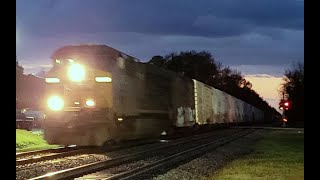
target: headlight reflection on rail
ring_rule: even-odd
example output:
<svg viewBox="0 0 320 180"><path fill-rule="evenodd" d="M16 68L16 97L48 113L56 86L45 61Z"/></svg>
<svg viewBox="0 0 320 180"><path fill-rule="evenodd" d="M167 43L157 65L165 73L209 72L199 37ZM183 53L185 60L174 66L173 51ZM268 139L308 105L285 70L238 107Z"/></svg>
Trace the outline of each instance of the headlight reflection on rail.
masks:
<svg viewBox="0 0 320 180"><path fill-rule="evenodd" d="M64 106L64 102L62 98L58 96L52 96L48 99L47 103L49 108L54 111L58 111L62 110Z"/></svg>

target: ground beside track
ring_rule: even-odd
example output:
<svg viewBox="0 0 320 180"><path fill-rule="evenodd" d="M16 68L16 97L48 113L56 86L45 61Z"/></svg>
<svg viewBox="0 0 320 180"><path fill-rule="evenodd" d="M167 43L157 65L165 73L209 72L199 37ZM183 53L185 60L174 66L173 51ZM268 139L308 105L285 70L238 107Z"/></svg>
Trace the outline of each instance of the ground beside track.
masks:
<svg viewBox="0 0 320 180"><path fill-rule="evenodd" d="M204 155L179 166L173 167L175 169L163 169L163 174L152 178L158 180L167 179L200 179L204 180L215 179L232 179L304 179L304 136L303 131L263 130L261 129L229 144L219 148Z"/></svg>
<svg viewBox="0 0 320 180"><path fill-rule="evenodd" d="M57 145L49 145L43 138L43 134L37 131L29 131L18 129L16 129L16 152L30 151L34 150L47 149L51 148L58 147Z"/></svg>
<svg viewBox="0 0 320 180"><path fill-rule="evenodd" d="M256 144L255 148L255 152L249 155L234 161L228 165L224 168L220 170L214 175L210 176L209 180L210 179L258 179L285 179L304 180L304 135L303 131L271 131L266 138Z"/></svg>

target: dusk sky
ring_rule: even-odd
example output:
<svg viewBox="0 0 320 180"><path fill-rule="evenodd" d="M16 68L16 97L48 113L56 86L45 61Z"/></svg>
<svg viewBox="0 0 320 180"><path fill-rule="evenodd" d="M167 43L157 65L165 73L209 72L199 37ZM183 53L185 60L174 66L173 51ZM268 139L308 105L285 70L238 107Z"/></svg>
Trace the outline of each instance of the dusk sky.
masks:
<svg viewBox="0 0 320 180"><path fill-rule="evenodd" d="M155 54L164 56L170 53L188 50L207 51L211 53L215 59L223 64L241 72L253 85L253 89L258 93L272 106L278 109L277 105L279 98L277 90L286 69L290 68L293 62L304 62L304 0L203 0L199 1L179 0L96 0L16 0L16 36L17 40L16 51L19 62L25 69L25 73L37 74L41 69L46 70L51 67L49 56L58 48L65 45L90 44L105 44L144 61L149 61Z"/></svg>

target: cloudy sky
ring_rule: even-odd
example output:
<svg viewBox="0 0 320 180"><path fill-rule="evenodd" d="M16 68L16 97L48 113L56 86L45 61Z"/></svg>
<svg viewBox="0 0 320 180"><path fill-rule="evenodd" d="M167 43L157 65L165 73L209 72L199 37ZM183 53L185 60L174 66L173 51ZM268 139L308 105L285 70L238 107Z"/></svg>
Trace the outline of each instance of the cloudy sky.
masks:
<svg viewBox="0 0 320 180"><path fill-rule="evenodd" d="M227 66L240 71L253 84L253 88L272 106L276 106L279 97L277 90L285 70L291 67L292 63L298 61L304 62L304 0L203 0L199 1L189 0L135 0L50 0L16 0L16 49L19 62L25 68L25 72L35 74L41 70L47 70L50 66L50 54L60 46L75 44L105 44L138 58L143 61L149 61L153 55L162 55L185 50L209 51L216 60Z"/></svg>

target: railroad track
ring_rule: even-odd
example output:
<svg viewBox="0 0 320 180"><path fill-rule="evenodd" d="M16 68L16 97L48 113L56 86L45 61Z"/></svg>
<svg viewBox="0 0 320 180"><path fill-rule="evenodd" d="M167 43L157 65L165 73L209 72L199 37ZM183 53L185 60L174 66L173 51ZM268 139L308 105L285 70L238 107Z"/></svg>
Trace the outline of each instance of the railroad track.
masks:
<svg viewBox="0 0 320 180"><path fill-rule="evenodd" d="M178 162L183 160L201 155L207 151L211 149L216 148L246 135L254 131L252 130L248 130L243 132L239 132L230 136L226 137L194 147L181 152L176 153L172 155L161 158L153 162L143 166L136 168L117 174L108 177L104 177L102 178L106 180L127 179L133 179L138 177L142 177L149 174L152 174L155 169L159 168L164 167ZM101 178L98 175L93 178L97 179Z"/></svg>
<svg viewBox="0 0 320 180"><path fill-rule="evenodd" d="M156 160L153 160L153 162L135 169L130 168L130 170L106 177L104 175L103 179L116 179L129 178L140 175L145 172L150 171L158 167L163 166L169 163L180 160L192 155L192 154L196 154L195 151L200 152L206 149L220 146L229 142L235 139L243 136L253 131L254 130L246 130L234 129L230 130L221 132L209 133L202 136L194 137L184 140L176 142L146 150L122 156L109 159L104 161L92 163L80 166L51 173L33 178L31 179L69 179L78 177L87 176L93 173L120 166L124 164L129 163L150 157L159 155L161 151L162 152L172 153L169 155L164 155ZM95 175L95 179L103 178L101 177L96 177ZM183 151L182 151L177 148L183 148ZM192 143L196 143L198 145L193 145Z"/></svg>
<svg viewBox="0 0 320 180"><path fill-rule="evenodd" d="M32 151L19 153L16 153L16 165L19 169L19 171L21 167L29 164L33 164L49 160L52 160L80 154L86 154L104 152L102 151L108 152L125 149L144 145L149 144L156 143L160 141L167 141L171 139L171 138L176 139L183 138L182 134L177 136L171 137L164 136L162 140L158 139L153 139L139 140L126 142L125 144L118 145L114 145L104 149L103 150L95 147L81 147L77 146L71 147L62 147L49 149ZM207 134L211 134L209 133L201 133L203 134L198 134L194 136L204 136Z"/></svg>
<svg viewBox="0 0 320 180"><path fill-rule="evenodd" d="M21 153L16 154L16 166L22 166L28 164L36 163L48 160L52 160L80 154L101 153L105 151L109 152L129 148L136 146L140 146L142 145L155 143L159 140L149 139L148 140L140 141L135 141L120 145L110 146L109 148L103 149L99 147L63 147L50 149L33 151Z"/></svg>
<svg viewBox="0 0 320 180"><path fill-rule="evenodd" d="M34 155L39 154L44 154L58 152L64 151L68 151L70 149L74 149L78 147L59 147L57 148L47 149L41 150L31 151L16 153L16 159L18 159Z"/></svg>
<svg viewBox="0 0 320 180"><path fill-rule="evenodd" d="M32 159L34 160L23 160L24 162L19 163L24 165L16 166L16 179L27 179L42 175L46 173L58 171L63 170L68 168L72 168L86 164L97 162L105 160L110 159L110 157L118 157L124 154L130 154L138 151L142 149L147 149L160 146L167 143L182 141L186 139L204 137L208 136L212 136L212 132L210 133L202 133L187 137L181 135L179 139L178 136L170 137L165 136L160 139L153 140L149 139L135 141L131 141L110 147L107 150L100 153L93 153L77 152L59 155L51 156L50 152L51 153L65 152L66 149L61 148L46 150L37 151L29 153L25 153L18 155L17 159ZM74 150L82 147L72 148L66 148L68 149L72 149ZM221 130L213 132L216 133L220 133ZM75 155L71 155L79 153L81 154ZM44 157L39 158L41 156L48 156Z"/></svg>
<svg viewBox="0 0 320 180"><path fill-rule="evenodd" d="M76 147L70 148L72 147L67 147L65 148L59 148L36 151L35 151L23 153L16 155L16 166L22 166L28 164L36 163L48 160L51 160L79 154L88 153L95 153L101 151L101 149L96 147Z"/></svg>

